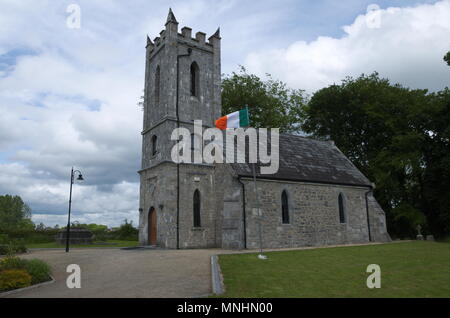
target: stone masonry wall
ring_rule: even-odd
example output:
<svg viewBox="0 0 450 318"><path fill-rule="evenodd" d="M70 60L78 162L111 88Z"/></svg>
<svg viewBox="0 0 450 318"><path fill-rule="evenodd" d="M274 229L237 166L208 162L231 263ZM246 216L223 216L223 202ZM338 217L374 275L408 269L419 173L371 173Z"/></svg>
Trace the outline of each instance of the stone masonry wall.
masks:
<svg viewBox="0 0 450 318"><path fill-rule="evenodd" d="M366 188L300 183L293 183L266 181L257 181L263 215L262 228L263 248L274 248L304 246L312 246L355 243L364 243L369 241L365 197ZM259 248L258 217L253 209L255 198L252 181L246 180L247 220L247 248ZM283 190L288 191L290 224L282 224L281 203L281 195ZM341 224L339 220L338 203L339 192L344 195L346 223Z"/></svg>
<svg viewBox="0 0 450 318"><path fill-rule="evenodd" d="M372 194L369 194L368 197L369 215L369 219L371 234L372 241L379 242L390 242L391 240L390 236L387 231L386 220L385 214L381 207L376 200Z"/></svg>
<svg viewBox="0 0 450 318"><path fill-rule="evenodd" d="M180 197L179 228L179 248L203 248L216 247L216 207L214 166L202 165L189 165L181 164L180 169ZM177 214L177 169L175 164L167 162L141 172L141 197L140 205L141 209L139 225L139 240L142 245L148 245L149 229L149 212L152 207L156 209L157 217L157 245L166 248L176 248ZM193 227L193 195L196 189L200 190L201 208L201 227L197 228Z"/></svg>

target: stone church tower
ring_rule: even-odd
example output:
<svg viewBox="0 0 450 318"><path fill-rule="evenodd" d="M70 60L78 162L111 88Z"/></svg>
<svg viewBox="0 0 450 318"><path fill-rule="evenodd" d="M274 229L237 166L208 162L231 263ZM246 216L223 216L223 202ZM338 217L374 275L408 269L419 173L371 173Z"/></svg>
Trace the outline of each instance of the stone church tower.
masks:
<svg viewBox="0 0 450 318"><path fill-rule="evenodd" d="M176 164L171 160L171 150L176 142L170 140L172 131L178 127L187 127L192 133L194 120L202 120L204 128L214 127L214 122L221 114L221 95L220 34L219 30L206 40L206 34L198 31L193 38L191 28L184 27L178 33L178 22L170 9L165 27L153 41L147 38L146 55L142 160L140 199L140 243L148 245L157 245L169 248L182 248L215 246L215 207L213 198L215 194L214 185L214 167L210 165ZM202 212L201 224L194 228L192 222L193 193L197 190Z"/></svg>
<svg viewBox="0 0 450 318"><path fill-rule="evenodd" d="M201 137L194 134L194 120L202 120L203 129L214 127L215 120L221 116L221 71L220 52L221 40L219 30L207 39L205 33L197 32L193 38L191 28L184 27L179 34L177 20L170 9L165 28L153 41L147 38L146 54L142 158L140 175L139 238L141 245L155 245L165 248L204 248L213 247L239 249L246 248L272 248L374 242L385 242L390 240L386 227L385 215L372 193L374 186L331 141L321 141L294 135L279 135L279 171L272 175L265 175L256 167L257 189L261 204L261 215L257 212L252 170L248 163L233 164L177 164L172 161L171 154L175 141L171 141L171 133L178 127L187 128L191 133L191 140ZM192 148L193 152L201 152L203 147L200 143Z"/></svg>

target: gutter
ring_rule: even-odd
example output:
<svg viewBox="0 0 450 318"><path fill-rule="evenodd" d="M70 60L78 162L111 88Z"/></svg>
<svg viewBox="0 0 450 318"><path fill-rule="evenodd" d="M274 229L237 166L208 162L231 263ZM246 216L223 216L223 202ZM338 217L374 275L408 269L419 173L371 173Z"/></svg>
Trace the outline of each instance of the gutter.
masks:
<svg viewBox="0 0 450 318"><path fill-rule="evenodd" d="M241 177L239 175L238 178L238 182L242 185L243 199L242 207L243 213L243 223L244 245L244 249L247 249L247 244L246 225L246 201L245 184L241 181Z"/></svg>
<svg viewBox="0 0 450 318"><path fill-rule="evenodd" d="M282 181L286 182L299 183L299 182L315 184L327 185L331 185L348 186L355 187L368 188L373 189L373 186L368 184L347 183L328 181L321 181L306 179L296 179L277 177L267 177L257 176L255 177L259 180L272 181ZM253 176L242 174L238 178L253 180Z"/></svg>
<svg viewBox="0 0 450 318"><path fill-rule="evenodd" d="M370 224L369 210L368 201L368 194L372 192L374 187L375 186L371 186L369 190L365 193L366 208L367 222L368 230L369 242L372 242L372 238Z"/></svg>

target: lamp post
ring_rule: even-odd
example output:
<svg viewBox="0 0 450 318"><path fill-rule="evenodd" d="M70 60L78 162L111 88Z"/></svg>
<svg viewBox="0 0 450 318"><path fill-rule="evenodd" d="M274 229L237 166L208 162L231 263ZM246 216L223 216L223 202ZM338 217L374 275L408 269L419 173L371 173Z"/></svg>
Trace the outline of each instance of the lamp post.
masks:
<svg viewBox="0 0 450 318"><path fill-rule="evenodd" d="M72 191L72 186L74 182L74 174L78 172L78 176L77 181L82 181L84 180L82 175L80 171L78 170L73 171L73 166L71 172L70 191L69 201L68 220L66 238L66 252L69 252L70 231L70 219L71 211Z"/></svg>

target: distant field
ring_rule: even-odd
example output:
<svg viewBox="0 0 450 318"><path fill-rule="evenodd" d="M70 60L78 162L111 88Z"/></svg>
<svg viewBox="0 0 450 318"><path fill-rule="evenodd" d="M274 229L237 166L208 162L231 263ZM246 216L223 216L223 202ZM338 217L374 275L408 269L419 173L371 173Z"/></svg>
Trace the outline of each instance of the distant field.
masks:
<svg viewBox="0 0 450 318"><path fill-rule="evenodd" d="M224 278L226 292L223 297L380 297L450 297L450 243L443 243L420 241L414 242L396 243L377 245L329 248L306 250L275 252L267 252L268 260L258 260L257 254L219 255L219 261ZM369 264L378 264L381 268L381 289L369 289L366 285L366 280L370 273L366 273L366 269Z"/></svg>
<svg viewBox="0 0 450 318"><path fill-rule="evenodd" d="M138 246L140 242L136 241L129 241L113 240L109 240L105 242L95 242L92 244L80 244L70 245L71 248L76 248L83 247L81 248L98 247L127 247ZM57 244L56 242L52 242L50 243L46 243L26 244L27 249L28 248L65 248L65 245ZM100 244L102 243L107 243L105 244Z"/></svg>

